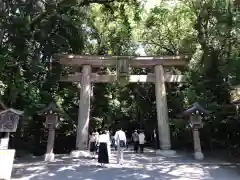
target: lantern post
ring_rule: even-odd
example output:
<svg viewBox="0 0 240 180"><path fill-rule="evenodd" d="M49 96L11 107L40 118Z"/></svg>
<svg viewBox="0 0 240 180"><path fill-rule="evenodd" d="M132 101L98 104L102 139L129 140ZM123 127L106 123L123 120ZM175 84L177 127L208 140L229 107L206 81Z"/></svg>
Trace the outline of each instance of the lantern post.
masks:
<svg viewBox="0 0 240 180"><path fill-rule="evenodd" d="M40 115L45 116L45 126L48 130L48 138L46 151L44 159L46 161L52 162L55 158L54 152L53 151L54 147L55 133L55 129L57 128L59 121L59 116L61 113L61 112L56 106L54 103L50 103L47 108L43 109L37 113Z"/></svg>
<svg viewBox="0 0 240 180"><path fill-rule="evenodd" d="M193 140L194 148L195 154L194 152L195 159L201 160L204 159L204 154L202 153L201 146L199 131L199 129L203 127L203 125L202 120L204 116L209 114L210 113L209 111L205 109L197 103L194 103L190 108L185 111L184 112L184 116L186 116L189 118L189 122L188 122L192 130L193 134Z"/></svg>

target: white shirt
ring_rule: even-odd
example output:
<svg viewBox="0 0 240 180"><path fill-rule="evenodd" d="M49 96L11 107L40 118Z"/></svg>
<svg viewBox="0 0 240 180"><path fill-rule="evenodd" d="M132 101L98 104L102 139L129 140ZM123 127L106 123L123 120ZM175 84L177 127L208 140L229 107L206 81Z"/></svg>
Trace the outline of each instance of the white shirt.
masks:
<svg viewBox="0 0 240 180"><path fill-rule="evenodd" d="M98 142L101 143L109 143L110 142L109 135L106 134L103 134L99 135L99 137Z"/></svg>
<svg viewBox="0 0 240 180"><path fill-rule="evenodd" d="M97 135L91 135L90 138L90 140L88 141L93 142L97 142Z"/></svg>
<svg viewBox="0 0 240 180"><path fill-rule="evenodd" d="M119 145L119 141L122 140L126 142L126 135L124 131L120 130L118 130L115 134L114 138L116 142L116 145Z"/></svg>
<svg viewBox="0 0 240 180"><path fill-rule="evenodd" d="M139 136L139 144L144 144L145 142L145 137L144 133L140 133Z"/></svg>

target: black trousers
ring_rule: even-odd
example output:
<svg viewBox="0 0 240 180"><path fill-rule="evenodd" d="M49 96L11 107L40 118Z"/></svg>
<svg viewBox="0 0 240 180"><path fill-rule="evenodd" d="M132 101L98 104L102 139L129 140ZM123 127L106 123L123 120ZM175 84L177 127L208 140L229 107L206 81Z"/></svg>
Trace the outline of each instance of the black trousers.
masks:
<svg viewBox="0 0 240 180"><path fill-rule="evenodd" d="M139 147L139 141L135 141L137 142L134 142L134 152L136 152L137 154Z"/></svg>
<svg viewBox="0 0 240 180"><path fill-rule="evenodd" d="M140 148L140 152L143 153L144 151L144 144L139 144Z"/></svg>
<svg viewBox="0 0 240 180"><path fill-rule="evenodd" d="M99 147L98 158L98 162L101 163L108 164L109 162L109 158L107 146L107 143L100 143Z"/></svg>

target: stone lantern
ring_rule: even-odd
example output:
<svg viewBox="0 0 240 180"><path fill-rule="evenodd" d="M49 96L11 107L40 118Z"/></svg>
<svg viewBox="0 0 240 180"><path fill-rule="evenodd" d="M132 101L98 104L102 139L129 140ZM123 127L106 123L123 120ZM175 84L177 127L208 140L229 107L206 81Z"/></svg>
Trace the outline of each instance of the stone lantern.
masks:
<svg viewBox="0 0 240 180"><path fill-rule="evenodd" d="M194 147L195 155L194 153L195 159L201 160L205 157L204 156L201 149L201 144L199 134L199 128L201 128L203 127L202 118L210 113L209 111L205 109L197 103L194 103L193 106L188 109L184 112L184 116L187 116L189 119L189 124L193 132L193 139Z"/></svg>
<svg viewBox="0 0 240 180"><path fill-rule="evenodd" d="M0 111L0 132L2 135L1 139L0 140L0 179L11 179L11 175L12 169L15 153L15 149L8 149L9 140L9 136L11 132L16 132L20 117L23 113L23 111L19 111L11 108L2 108L2 111Z"/></svg>
<svg viewBox="0 0 240 180"><path fill-rule="evenodd" d="M59 120L59 116L61 113L61 112L56 106L54 103L50 103L47 108L43 109L37 113L40 115L45 116L46 121L45 122L45 126L48 130L49 131L48 134L47 149L46 147L45 161L53 161L54 159L54 155L53 151L54 145L55 133L55 129L57 128Z"/></svg>

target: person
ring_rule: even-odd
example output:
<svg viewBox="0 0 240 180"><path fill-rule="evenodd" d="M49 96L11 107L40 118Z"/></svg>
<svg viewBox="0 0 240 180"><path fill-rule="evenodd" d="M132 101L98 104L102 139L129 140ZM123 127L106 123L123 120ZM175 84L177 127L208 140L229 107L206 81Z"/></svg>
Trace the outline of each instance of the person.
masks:
<svg viewBox="0 0 240 180"><path fill-rule="evenodd" d="M115 135L111 134L111 147L115 147L115 141L114 136Z"/></svg>
<svg viewBox="0 0 240 180"><path fill-rule="evenodd" d="M155 149L157 149L157 137L156 130L154 129L152 137L153 147Z"/></svg>
<svg viewBox="0 0 240 180"><path fill-rule="evenodd" d="M133 134L132 132L132 139L134 147L134 152L137 153L138 152L139 140L139 136L137 130L134 130Z"/></svg>
<svg viewBox="0 0 240 180"><path fill-rule="evenodd" d="M116 152L117 150L117 143L115 138L115 134L114 137L114 148Z"/></svg>
<svg viewBox="0 0 240 180"><path fill-rule="evenodd" d="M145 135L143 131L141 130L139 134L139 140L140 152L143 153L144 149L145 139Z"/></svg>
<svg viewBox="0 0 240 180"><path fill-rule="evenodd" d="M110 133L107 129L106 133L108 137L107 144L108 154L110 160L111 154L111 142Z"/></svg>
<svg viewBox="0 0 240 180"><path fill-rule="evenodd" d="M99 145L99 141L98 143L99 139L99 132L98 131L100 130L96 130L95 132L97 141L96 148L96 153L98 153Z"/></svg>
<svg viewBox="0 0 240 180"><path fill-rule="evenodd" d="M108 164L109 162L108 146L109 140L109 136L106 131L102 131L100 135L98 140L99 144L98 157L98 163L102 164L100 165L103 166L103 164Z"/></svg>
<svg viewBox="0 0 240 180"><path fill-rule="evenodd" d="M126 148L128 151L128 147L130 142L127 131L125 131L126 137Z"/></svg>
<svg viewBox="0 0 240 180"><path fill-rule="evenodd" d="M98 138L96 133L94 131L90 137L89 144L89 150L92 158L94 158L97 150L97 143L98 139L96 138Z"/></svg>
<svg viewBox="0 0 240 180"><path fill-rule="evenodd" d="M117 132L116 130L115 137L115 139L117 147L117 163L123 164L123 153L124 149L126 146L126 135L124 131L120 128Z"/></svg>

